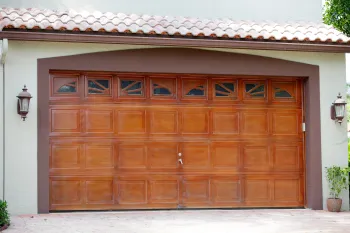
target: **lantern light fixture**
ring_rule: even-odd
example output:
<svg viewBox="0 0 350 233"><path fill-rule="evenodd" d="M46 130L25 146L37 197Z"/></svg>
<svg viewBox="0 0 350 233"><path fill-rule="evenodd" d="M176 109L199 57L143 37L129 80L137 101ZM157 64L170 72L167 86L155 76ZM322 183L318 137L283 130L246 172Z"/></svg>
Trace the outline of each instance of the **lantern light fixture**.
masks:
<svg viewBox="0 0 350 233"><path fill-rule="evenodd" d="M19 93L17 97L18 98L17 109L17 113L22 116L21 117L23 120L24 122L26 118L29 111L29 108L30 100L32 97L30 93L28 92L27 91L26 85L23 86L25 87L21 90L23 91Z"/></svg>
<svg viewBox="0 0 350 233"><path fill-rule="evenodd" d="M345 105L347 104L345 100L342 97L340 93L339 93L336 100L333 103L331 107L331 119L334 120L340 124L341 124L345 115Z"/></svg>

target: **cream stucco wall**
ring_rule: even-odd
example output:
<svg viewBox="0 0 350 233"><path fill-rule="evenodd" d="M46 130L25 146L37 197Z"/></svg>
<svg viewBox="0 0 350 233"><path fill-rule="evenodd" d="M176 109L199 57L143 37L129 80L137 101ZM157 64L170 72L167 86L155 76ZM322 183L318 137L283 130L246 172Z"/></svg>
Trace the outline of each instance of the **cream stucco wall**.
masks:
<svg viewBox="0 0 350 233"><path fill-rule="evenodd" d="M14 214L28 214L37 212L37 93L37 58L43 58L61 56L102 51L136 48L144 48L144 46L110 45L92 44L57 43L39 42L27 42L9 41L9 49L5 66L5 144L5 198L8 202L10 212ZM338 165L347 166L347 143L346 124L338 125L329 118L329 107L336 97L338 92L345 93L345 54L311 53L268 51L236 50L225 50L223 51L251 54L302 62L320 66L321 108L322 158L322 166ZM21 121L20 117L16 112L16 97L25 83L33 96L30 112L26 121ZM344 201L344 210L349 208L348 192L344 192L342 197ZM325 200L328 194L328 188L323 176L323 195Z"/></svg>

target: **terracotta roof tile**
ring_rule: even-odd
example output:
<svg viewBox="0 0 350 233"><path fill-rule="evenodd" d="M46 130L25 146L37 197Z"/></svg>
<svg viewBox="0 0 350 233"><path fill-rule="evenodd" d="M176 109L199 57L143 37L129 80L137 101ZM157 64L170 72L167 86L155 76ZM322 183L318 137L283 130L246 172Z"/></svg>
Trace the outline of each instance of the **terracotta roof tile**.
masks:
<svg viewBox="0 0 350 233"><path fill-rule="evenodd" d="M295 41L346 43L350 43L350 38L346 36L332 27L321 23L307 22L286 22L280 23L269 21L256 22L252 21L234 21L230 19L204 19L168 16L158 16L127 14L119 13L115 14L110 12L104 13L96 11L91 13L86 11L78 12L73 10L65 11L42 10L34 8L27 9L7 8L0 8L0 31L5 28L24 29L30 30L32 29L70 31L91 32L111 32L141 34L170 35L213 37L237 39L260 40Z"/></svg>

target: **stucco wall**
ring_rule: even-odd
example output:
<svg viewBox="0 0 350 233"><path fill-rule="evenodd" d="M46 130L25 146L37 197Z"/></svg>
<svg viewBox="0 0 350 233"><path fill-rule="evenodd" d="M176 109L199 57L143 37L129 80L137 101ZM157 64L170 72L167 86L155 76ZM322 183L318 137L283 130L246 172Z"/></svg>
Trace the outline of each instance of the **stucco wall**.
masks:
<svg viewBox="0 0 350 233"><path fill-rule="evenodd" d="M136 48L144 48L140 46L105 45L93 44L52 43L42 42L22 42L10 41L5 70L5 159L5 198L9 203L10 212L16 214L37 213L37 109L37 58L52 57L102 51ZM320 66L321 108L322 158L322 166L338 165L347 166L347 143L346 124L339 125L334 123L329 116L329 107L336 97L338 92L345 93L345 54L310 53L267 51L233 50L224 51L252 54L301 62ZM28 118L25 122L21 121L20 117L16 112L16 97L25 83L29 92L34 96ZM325 201L328 194L328 187L323 179L323 195ZM348 207L348 192L343 192L344 208Z"/></svg>
<svg viewBox="0 0 350 233"><path fill-rule="evenodd" d="M246 0L242 1L236 0L180 0L174 1L154 0L150 1L138 0L86 0L82 1L62 0L0 0L0 6L15 7L22 7L29 8L33 7L65 10L71 8L75 10L100 11L104 12L108 11L117 12L142 14L180 16L187 16L204 18L230 18L238 20L280 20L284 21L288 20L321 21L322 0L278 0L266 0L262 1L252 0Z"/></svg>

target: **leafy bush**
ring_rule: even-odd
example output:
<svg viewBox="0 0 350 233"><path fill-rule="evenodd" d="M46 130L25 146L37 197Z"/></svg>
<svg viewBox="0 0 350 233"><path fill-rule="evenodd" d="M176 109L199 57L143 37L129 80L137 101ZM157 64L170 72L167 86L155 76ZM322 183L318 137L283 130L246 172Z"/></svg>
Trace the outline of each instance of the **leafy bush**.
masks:
<svg viewBox="0 0 350 233"><path fill-rule="evenodd" d="M348 187L349 183L349 168L342 168L338 166L334 166L326 168L326 177L329 185L330 191L330 196L333 198L339 198L340 193Z"/></svg>
<svg viewBox="0 0 350 233"><path fill-rule="evenodd" d="M350 13L349 0L326 0L325 3L325 9L323 15L323 19L325 23L331 25L348 36L350 36Z"/></svg>
<svg viewBox="0 0 350 233"><path fill-rule="evenodd" d="M7 208L7 202L5 201L0 200L0 227L4 226L5 225L9 225L10 223L10 219L9 214Z"/></svg>

